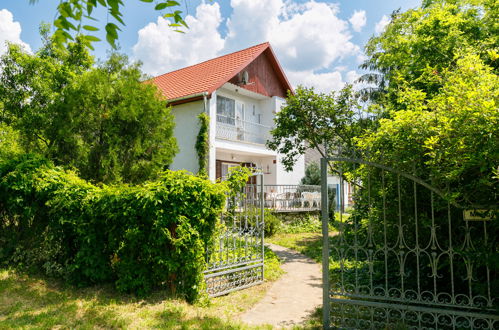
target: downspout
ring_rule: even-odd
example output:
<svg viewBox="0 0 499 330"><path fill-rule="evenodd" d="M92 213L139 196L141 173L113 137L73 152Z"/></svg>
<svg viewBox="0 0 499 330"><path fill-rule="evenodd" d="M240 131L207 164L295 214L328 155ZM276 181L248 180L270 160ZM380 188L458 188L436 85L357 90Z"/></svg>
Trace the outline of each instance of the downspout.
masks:
<svg viewBox="0 0 499 330"><path fill-rule="evenodd" d="M211 173L210 160L210 151L211 147L210 143L212 131L211 133L211 124L209 124L208 127L208 143L209 147L208 151L207 168L207 174L209 178ZM209 103L208 105L207 99L208 93L206 92L202 92L204 93L201 93L203 97L204 113L206 113L211 123L212 118L210 118Z"/></svg>

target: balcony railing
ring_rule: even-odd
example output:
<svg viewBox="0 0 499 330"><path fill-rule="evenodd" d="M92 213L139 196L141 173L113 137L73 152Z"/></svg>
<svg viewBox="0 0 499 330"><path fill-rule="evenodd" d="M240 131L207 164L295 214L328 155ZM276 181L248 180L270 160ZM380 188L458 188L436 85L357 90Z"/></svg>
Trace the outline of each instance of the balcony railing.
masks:
<svg viewBox="0 0 499 330"><path fill-rule="evenodd" d="M216 136L218 138L236 141L240 141L261 144L265 144L270 137L270 127L265 125L229 117L221 115L217 115Z"/></svg>
<svg viewBox="0 0 499 330"><path fill-rule="evenodd" d="M321 187L317 185L264 185L264 207L279 212L290 212L319 211L321 208ZM260 188L259 186L247 185L246 194L251 193L259 195L257 196L253 196L252 200L259 200Z"/></svg>

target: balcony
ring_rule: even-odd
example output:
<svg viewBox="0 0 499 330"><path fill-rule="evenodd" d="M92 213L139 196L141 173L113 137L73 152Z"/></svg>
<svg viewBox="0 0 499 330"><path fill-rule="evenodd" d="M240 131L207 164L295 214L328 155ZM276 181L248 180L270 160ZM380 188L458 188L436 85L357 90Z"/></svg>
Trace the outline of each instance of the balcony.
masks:
<svg viewBox="0 0 499 330"><path fill-rule="evenodd" d="M257 144L265 144L268 139L270 139L270 131L271 127L269 126L247 121L229 117L217 114L216 135L217 138L235 141L247 142Z"/></svg>

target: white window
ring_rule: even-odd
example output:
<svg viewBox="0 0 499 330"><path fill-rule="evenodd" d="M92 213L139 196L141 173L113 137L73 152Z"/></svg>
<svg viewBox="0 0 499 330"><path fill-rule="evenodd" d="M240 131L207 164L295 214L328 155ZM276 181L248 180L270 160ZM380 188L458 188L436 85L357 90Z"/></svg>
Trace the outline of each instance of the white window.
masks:
<svg viewBox="0 0 499 330"><path fill-rule="evenodd" d="M225 97L221 96L217 96L217 122L218 122L230 125L235 125L236 113L235 100Z"/></svg>

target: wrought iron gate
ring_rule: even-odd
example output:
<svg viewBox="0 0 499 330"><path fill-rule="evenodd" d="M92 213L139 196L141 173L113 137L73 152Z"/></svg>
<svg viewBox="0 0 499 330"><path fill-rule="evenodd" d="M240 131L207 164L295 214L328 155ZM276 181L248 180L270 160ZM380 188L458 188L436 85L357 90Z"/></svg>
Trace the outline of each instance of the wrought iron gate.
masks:
<svg viewBox="0 0 499 330"><path fill-rule="evenodd" d="M221 215L220 234L211 248L206 251L206 257L207 269L204 275L208 293L212 297L223 295L233 291L249 287L263 282L264 276L264 204L263 173L255 173L256 184L248 184L235 198L228 198L226 211Z"/></svg>
<svg viewBox="0 0 499 330"><path fill-rule="evenodd" d="M356 159L338 158L325 159L321 159L322 182L322 204L323 238L323 259L324 300L323 317L324 327L355 329L499 329L499 276L497 267L491 267L498 257L499 237L497 210L478 221L465 220L463 210L450 204L436 189L415 177L384 166ZM349 178L355 187L354 210L346 214L341 206L336 217L331 220L328 214L327 179L327 167L329 161L359 165L363 172L357 171L358 176ZM338 230L330 235L327 228L330 222ZM344 181L340 172L340 191L344 191ZM340 204L345 196L340 193Z"/></svg>

